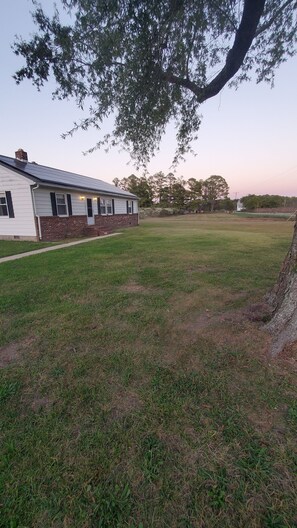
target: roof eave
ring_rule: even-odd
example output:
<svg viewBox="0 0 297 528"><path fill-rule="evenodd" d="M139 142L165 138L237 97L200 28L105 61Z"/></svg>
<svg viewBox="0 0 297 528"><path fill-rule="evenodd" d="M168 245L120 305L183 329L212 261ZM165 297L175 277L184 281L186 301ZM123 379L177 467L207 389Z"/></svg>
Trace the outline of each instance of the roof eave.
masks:
<svg viewBox="0 0 297 528"><path fill-rule="evenodd" d="M125 194L113 192L102 189L102 190L89 187L78 186L65 184L66 183L60 183L56 182L54 183L50 181L42 179L43 180L39 179L38 182L39 183L45 186L50 187L58 187L56 186L66 189L71 189L84 192L87 192L100 194L120 197L123 198L132 198L136 200L140 199L135 195L129 193Z"/></svg>
<svg viewBox="0 0 297 528"><path fill-rule="evenodd" d="M102 194L111 196L115 196L123 198L132 198L136 200L140 200L137 196L130 193L125 194L108 191L104 190L96 189L90 187L86 187L73 185L69 185L64 183L54 182L38 178L29 174L25 171L16 167L14 167L0 159L0 164L9 169L21 175L35 183L41 184L50 187L59 187L63 188L68 189L80 190L84 192L88 191L89 192Z"/></svg>

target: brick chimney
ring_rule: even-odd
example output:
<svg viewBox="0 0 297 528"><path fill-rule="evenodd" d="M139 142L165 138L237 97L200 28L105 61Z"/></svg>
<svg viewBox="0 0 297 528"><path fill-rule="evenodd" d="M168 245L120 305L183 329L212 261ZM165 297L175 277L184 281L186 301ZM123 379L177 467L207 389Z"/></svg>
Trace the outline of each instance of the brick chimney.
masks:
<svg viewBox="0 0 297 528"><path fill-rule="evenodd" d="M28 157L27 152L20 148L15 153L15 157L17 160L24 161L28 162Z"/></svg>

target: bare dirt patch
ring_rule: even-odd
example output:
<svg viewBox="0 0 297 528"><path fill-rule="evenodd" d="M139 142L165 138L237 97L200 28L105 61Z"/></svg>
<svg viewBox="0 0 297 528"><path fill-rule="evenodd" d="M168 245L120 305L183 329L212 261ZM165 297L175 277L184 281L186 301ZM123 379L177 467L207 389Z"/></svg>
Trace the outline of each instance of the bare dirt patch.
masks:
<svg viewBox="0 0 297 528"><path fill-rule="evenodd" d="M271 339L263 330L251 322L243 320L240 324L237 325L227 324L211 328L211 333L207 330L202 331L201 335L205 337L211 336L211 338L218 346L225 347L231 347L256 356L258 358L268 359L267 358ZM230 357L230 361L236 361L236 357Z"/></svg>
<svg viewBox="0 0 297 528"><path fill-rule="evenodd" d="M110 416L112 420L116 420L124 417L128 415L141 409L143 403L141 399L137 393L133 391L129 390L125 390L121 389L114 394L110 402L105 409L110 412Z"/></svg>
<svg viewBox="0 0 297 528"><path fill-rule="evenodd" d="M184 322L177 326L181 329L189 332L196 333L202 330L211 326L217 326L221 324L227 323L236 325L243 322L247 318L242 310L238 310L230 311L220 314L216 314L208 310L205 311L205 312L197 316L190 321Z"/></svg>
<svg viewBox="0 0 297 528"><path fill-rule="evenodd" d="M22 402L22 411L21 416L24 418L31 412L35 413L46 412L50 411L53 407L56 402L51 395L42 395L38 392L31 392L31 388L22 395L21 404Z"/></svg>
<svg viewBox="0 0 297 528"><path fill-rule="evenodd" d="M186 343L190 344L193 339L193 336L183 336L181 341L180 334L174 333L171 335L172 343L162 349L162 354L160 358L163 365L175 367L181 370L199 371L197 372L203 371L203 365L198 355L194 355L193 350L187 348ZM184 346L180 346L182 342Z"/></svg>
<svg viewBox="0 0 297 528"><path fill-rule="evenodd" d="M237 292L233 293L219 288L200 288L195 291L190 293L182 293L174 294L169 301L170 311L170 317L172 317L172 313L176 314L181 317L186 317L187 321L195 319L196 322L201 315L201 322L202 326L216 313L217 313L225 306L226 312L231 311L238 302L242 303L246 297L246 292Z"/></svg>
<svg viewBox="0 0 297 528"><path fill-rule="evenodd" d="M286 358L290 358L293 356L297 356L297 341L287 345L286 346L282 352L279 357Z"/></svg>
<svg viewBox="0 0 297 528"><path fill-rule="evenodd" d="M12 342L5 346L0 348L0 368L4 368L21 360L22 357L26 349L34 342L34 338L28 338L20 342Z"/></svg>
<svg viewBox="0 0 297 528"><path fill-rule="evenodd" d="M14 362L15 362L20 358L21 354L22 351L19 343L10 343L10 344L0 349L0 368L3 368Z"/></svg>
<svg viewBox="0 0 297 528"><path fill-rule="evenodd" d="M142 306L142 299L137 298L135 299L131 299L131 301L128 306L123 309L124 312L128 314L132 314L138 312L138 311Z"/></svg>
<svg viewBox="0 0 297 528"><path fill-rule="evenodd" d="M257 431L263 433L272 432L283 436L286 432L286 426L284 416L287 411L287 407L285 404L274 410L262 409L261 414L257 413L252 409L248 414L248 418Z"/></svg>
<svg viewBox="0 0 297 528"><path fill-rule="evenodd" d="M52 399L46 396L44 397L38 397L38 395L36 395L32 401L30 406L31 408L34 412L39 412L43 410L47 410L51 408L52 407L54 403Z"/></svg>
<svg viewBox="0 0 297 528"><path fill-rule="evenodd" d="M244 308L243 312L247 317L250 321L257 322L265 322L271 316L271 312L272 312L271 306L266 303L258 303L256 304L252 304Z"/></svg>
<svg viewBox="0 0 297 528"><path fill-rule="evenodd" d="M297 341L293 342L293 343L286 345L284 349L279 356L279 359L281 359L288 362L289 363L297 370Z"/></svg>
<svg viewBox="0 0 297 528"><path fill-rule="evenodd" d="M128 293L139 293L137 292L144 293L150 293L151 290L135 282L130 282L120 287L120 291L122 291Z"/></svg>
<svg viewBox="0 0 297 528"><path fill-rule="evenodd" d="M267 359L271 338L263 329L263 317L266 317L266 305L259 304L218 313L207 309L196 315L190 313L188 319L180 322L176 322L172 331L171 337L173 341L183 342L184 346L179 349L173 345L166 352L163 358L166 363L180 365L197 371L204 367L200 365L199 357L195 358L188 355L186 351L187 345L191 347L201 338L207 340L211 339L218 347L230 347L256 355L259 358Z"/></svg>
<svg viewBox="0 0 297 528"><path fill-rule="evenodd" d="M238 327L249 321L250 322L261 323L269 316L270 312L269 306L263 303L260 304L253 304L242 308L226 311L219 314L207 309L202 313L194 317L190 317L191 320L185 321L178 325L180 329L195 333L206 328L214 326L226 325Z"/></svg>

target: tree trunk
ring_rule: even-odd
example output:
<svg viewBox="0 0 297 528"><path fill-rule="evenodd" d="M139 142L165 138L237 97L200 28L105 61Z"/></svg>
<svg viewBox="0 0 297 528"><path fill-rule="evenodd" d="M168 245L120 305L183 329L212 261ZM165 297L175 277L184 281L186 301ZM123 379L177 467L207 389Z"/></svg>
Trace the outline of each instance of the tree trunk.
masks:
<svg viewBox="0 0 297 528"><path fill-rule="evenodd" d="M293 239L288 253L283 263L277 282L275 286L269 295L267 300L272 308L272 318L266 326L266 328L272 335L272 340L270 352L272 357L276 356L283 350L285 346L290 344L297 340L297 216L294 227Z"/></svg>

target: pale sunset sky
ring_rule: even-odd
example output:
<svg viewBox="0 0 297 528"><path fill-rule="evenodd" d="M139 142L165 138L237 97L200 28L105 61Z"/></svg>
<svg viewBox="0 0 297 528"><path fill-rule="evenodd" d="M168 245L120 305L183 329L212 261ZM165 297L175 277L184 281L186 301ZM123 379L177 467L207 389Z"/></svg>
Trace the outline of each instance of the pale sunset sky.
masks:
<svg viewBox="0 0 297 528"><path fill-rule="evenodd" d="M186 179L192 177L205 179L214 173L223 176L229 184L231 198L249 194L279 194L297 197L297 107L296 96L297 74L297 56L284 64L276 73L275 87L271 89L268 85L247 83L240 86L238 90L225 88L220 95L204 103L201 107L203 118L198 141L192 145L197 155L188 154L185 162L180 164L175 174ZM1 129L1 143L0 154L13 157L16 150L21 147L28 152L29 161L79 173L111 182L115 177L122 178L137 172L129 160L128 154L114 149L107 153L103 150L84 156L83 152L98 141L97 131L80 132L63 141L61 134L71 128L73 122L83 116L72 101L52 101L51 96L52 83L39 92L26 80L18 87L12 77L15 71L23 65L23 60L14 55L11 49L15 34L26 37L35 31L30 14L32 7L32 0L11 0L1 5L0 33L1 95L0 103ZM169 172L174 152L174 129L170 126L158 153L148 167L150 175L158 171ZM46 11L53 6L52 0L40 0Z"/></svg>

